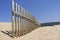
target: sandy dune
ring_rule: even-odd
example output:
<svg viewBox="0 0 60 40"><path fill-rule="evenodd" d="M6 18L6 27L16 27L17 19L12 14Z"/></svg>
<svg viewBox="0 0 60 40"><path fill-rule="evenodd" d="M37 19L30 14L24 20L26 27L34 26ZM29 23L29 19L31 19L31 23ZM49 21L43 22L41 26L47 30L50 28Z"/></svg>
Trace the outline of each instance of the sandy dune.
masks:
<svg viewBox="0 0 60 40"><path fill-rule="evenodd" d="M11 23L7 22L0 22L0 40L60 40L60 25L49 26L41 27L38 28L27 34L17 38L12 38L6 34L5 34L1 31L7 31L11 30Z"/></svg>

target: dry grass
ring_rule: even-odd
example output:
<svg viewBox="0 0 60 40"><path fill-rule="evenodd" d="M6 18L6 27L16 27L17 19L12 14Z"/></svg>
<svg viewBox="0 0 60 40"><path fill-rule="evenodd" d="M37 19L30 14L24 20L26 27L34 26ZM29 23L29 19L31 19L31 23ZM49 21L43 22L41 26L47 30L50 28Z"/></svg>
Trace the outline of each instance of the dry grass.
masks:
<svg viewBox="0 0 60 40"><path fill-rule="evenodd" d="M6 31L7 29L7 31L11 30L11 23L5 22L0 22L0 40L60 40L60 25L49 26L41 27L38 28L27 34L23 36L16 38L12 38L9 36L1 32L2 31Z"/></svg>

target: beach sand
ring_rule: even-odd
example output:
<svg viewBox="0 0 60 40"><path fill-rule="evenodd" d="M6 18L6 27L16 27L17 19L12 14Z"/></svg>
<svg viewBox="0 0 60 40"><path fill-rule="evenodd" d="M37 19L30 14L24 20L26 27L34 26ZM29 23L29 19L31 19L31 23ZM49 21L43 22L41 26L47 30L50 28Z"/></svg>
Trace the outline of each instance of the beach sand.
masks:
<svg viewBox="0 0 60 40"><path fill-rule="evenodd" d="M12 30L11 27L12 29L12 24L9 22L0 22L0 40L60 40L60 25L48 26L40 27L34 30L27 34L20 37L14 38L12 38L6 34L1 31L7 31Z"/></svg>

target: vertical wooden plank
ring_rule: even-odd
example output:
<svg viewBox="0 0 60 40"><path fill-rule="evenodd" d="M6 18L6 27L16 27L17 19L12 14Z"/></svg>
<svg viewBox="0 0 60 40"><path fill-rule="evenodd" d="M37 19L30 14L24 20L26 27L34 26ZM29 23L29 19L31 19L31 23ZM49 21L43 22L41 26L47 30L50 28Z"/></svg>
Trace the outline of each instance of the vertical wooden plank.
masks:
<svg viewBox="0 0 60 40"><path fill-rule="evenodd" d="M24 35L26 31L25 30L26 29L25 26L26 28L25 23L25 19L24 17L23 19L24 27L24 33L23 33ZM25 18L25 10L25 9L23 7L23 14Z"/></svg>
<svg viewBox="0 0 60 40"><path fill-rule="evenodd" d="M25 9L23 9L24 11L24 17L25 15Z"/></svg>
<svg viewBox="0 0 60 40"><path fill-rule="evenodd" d="M25 35L27 32L27 23L26 19L24 19L25 21L24 20L25 28ZM26 10L24 8L24 15L26 18Z"/></svg>
<svg viewBox="0 0 60 40"><path fill-rule="evenodd" d="M22 20L20 16L20 36L22 33Z"/></svg>
<svg viewBox="0 0 60 40"><path fill-rule="evenodd" d="M14 1L12 0L12 37L14 38L15 37L14 34Z"/></svg>
<svg viewBox="0 0 60 40"><path fill-rule="evenodd" d="M27 23L27 18L26 20L26 32L27 34L28 30L27 26L28 28L27 24L28 25Z"/></svg>
<svg viewBox="0 0 60 40"><path fill-rule="evenodd" d="M25 31L24 21L24 17L23 19L23 34L24 36L25 32L24 29ZM23 17L24 15L24 8L22 9L23 11Z"/></svg>
<svg viewBox="0 0 60 40"><path fill-rule="evenodd" d="M22 26L22 17L20 15L20 24L21 24L20 28L21 28L20 32L22 32L20 34L21 36L23 31ZM22 16L22 7L20 5L20 13Z"/></svg>
<svg viewBox="0 0 60 40"><path fill-rule="evenodd" d="M32 28L31 25L31 21L30 23L30 28L31 26L30 32Z"/></svg>
<svg viewBox="0 0 60 40"><path fill-rule="evenodd" d="M27 25L28 23L27 27L29 33L29 21L27 19ZM28 14L27 13L27 15L28 15Z"/></svg>
<svg viewBox="0 0 60 40"><path fill-rule="evenodd" d="M20 17L20 37L22 33L22 20L21 16ZM19 9L20 9L20 15L21 15L21 5Z"/></svg>
<svg viewBox="0 0 60 40"><path fill-rule="evenodd" d="M28 32L30 32L30 28L29 19L28 22Z"/></svg>
<svg viewBox="0 0 60 40"><path fill-rule="evenodd" d="M21 31L20 35L22 35L22 17L20 17L21 28L20 33ZM20 13L22 16L21 12L22 14L21 9L21 5L20 8Z"/></svg>
<svg viewBox="0 0 60 40"><path fill-rule="evenodd" d="M20 34L23 34L23 18L21 16L21 26L22 30L21 28L22 33Z"/></svg>
<svg viewBox="0 0 60 40"><path fill-rule="evenodd" d="M22 34L23 36L24 32L24 18L22 16L22 32L23 30ZM22 6L21 9L21 13L24 17L24 11Z"/></svg>
<svg viewBox="0 0 60 40"><path fill-rule="evenodd" d="M15 35L17 38L17 33L18 21L18 15L16 14L16 21L15 26L16 24L15 29ZM16 4L16 12L17 14L17 2Z"/></svg>
<svg viewBox="0 0 60 40"><path fill-rule="evenodd" d="M23 28L24 30L23 25L23 17L21 17L22 21L21 19L22 23L22 36L23 34L23 30L24 32ZM23 16L23 8L21 6L21 13Z"/></svg>
<svg viewBox="0 0 60 40"><path fill-rule="evenodd" d="M18 16L18 35L20 38L20 16ZM20 6L18 4L18 12L20 15Z"/></svg>
<svg viewBox="0 0 60 40"><path fill-rule="evenodd" d="M26 32L28 32L28 24L27 19L25 19L26 21ZM27 17L27 11L25 9L25 17Z"/></svg>

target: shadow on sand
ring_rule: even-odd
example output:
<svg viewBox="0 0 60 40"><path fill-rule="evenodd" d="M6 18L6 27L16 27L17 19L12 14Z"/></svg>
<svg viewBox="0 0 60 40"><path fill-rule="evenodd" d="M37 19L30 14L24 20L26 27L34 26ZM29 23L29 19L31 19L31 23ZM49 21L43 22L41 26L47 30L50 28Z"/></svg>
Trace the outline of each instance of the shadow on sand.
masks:
<svg viewBox="0 0 60 40"><path fill-rule="evenodd" d="M60 25L60 22L50 22L46 23L41 23L41 27L48 26Z"/></svg>
<svg viewBox="0 0 60 40"><path fill-rule="evenodd" d="M0 31L3 33L11 37L12 37L12 32L10 31Z"/></svg>
<svg viewBox="0 0 60 40"><path fill-rule="evenodd" d="M6 31L0 31L3 33L7 35L12 38L12 31L4 30ZM38 26L37 28L33 29L30 31L26 33L20 34L20 36L23 36L30 33L31 32L36 29L39 28ZM14 32L15 38L16 36ZM17 35L18 37L18 34Z"/></svg>
<svg viewBox="0 0 60 40"><path fill-rule="evenodd" d="M41 23L41 26L39 27L51 26L58 25L60 25L60 22L50 22L46 23ZM3 33L11 37L12 39L12 31L6 31L8 30L4 31L0 31ZM22 35L21 36L25 35L38 28L40 28L38 27L32 30L27 33L25 33Z"/></svg>

